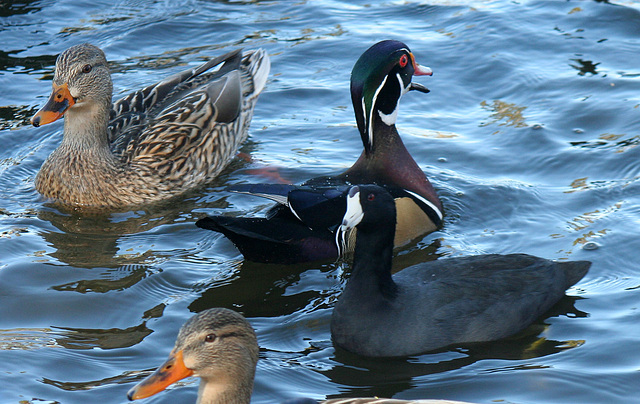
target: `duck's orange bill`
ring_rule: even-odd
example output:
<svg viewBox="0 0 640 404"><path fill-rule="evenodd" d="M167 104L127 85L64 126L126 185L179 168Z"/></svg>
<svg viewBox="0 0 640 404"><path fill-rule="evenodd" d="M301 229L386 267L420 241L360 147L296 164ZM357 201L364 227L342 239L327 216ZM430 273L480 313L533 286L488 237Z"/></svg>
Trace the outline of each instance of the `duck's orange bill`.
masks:
<svg viewBox="0 0 640 404"><path fill-rule="evenodd" d="M133 400L145 398L153 395L163 390L173 383L187 377L192 376L194 372L186 367L183 360L183 354L181 350L175 353L172 353L165 363L159 367L156 371L134 387L128 392L127 396L129 400Z"/></svg>
<svg viewBox="0 0 640 404"><path fill-rule="evenodd" d="M31 122L36 127L53 122L60 118L69 108L75 104L75 100L70 94L67 83L60 85L53 84L53 91L46 104L32 117Z"/></svg>

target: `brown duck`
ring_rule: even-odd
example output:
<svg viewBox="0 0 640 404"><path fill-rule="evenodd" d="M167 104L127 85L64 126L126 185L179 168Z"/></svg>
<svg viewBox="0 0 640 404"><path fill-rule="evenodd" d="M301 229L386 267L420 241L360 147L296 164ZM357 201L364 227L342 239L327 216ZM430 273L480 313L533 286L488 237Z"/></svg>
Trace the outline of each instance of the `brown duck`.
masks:
<svg viewBox="0 0 640 404"><path fill-rule="evenodd" d="M197 400L197 404L248 404L251 398L257 362L259 357L259 348L255 332L247 320L241 315L231 310L222 308L212 308L195 315L182 326L169 359L152 374L128 391L128 399L133 400L149 397L161 391L173 383L189 376L195 376L201 379ZM324 404L466 404L460 401L438 400L403 400L379 398L345 398L320 401ZM318 404L314 399L302 399L287 400L285 404Z"/></svg>
<svg viewBox="0 0 640 404"><path fill-rule="evenodd" d="M34 126L48 124L65 115L63 140L45 161L35 179L35 187L44 197L72 205L105 208L113 208L152 202L176 195L215 178L228 163L246 137L256 101L265 84L270 68L269 58L263 50L244 52L237 50L211 60L198 67L181 72L112 103L112 83L105 55L101 49L90 44L81 44L68 49L57 57L52 93L46 104L31 120Z"/></svg>

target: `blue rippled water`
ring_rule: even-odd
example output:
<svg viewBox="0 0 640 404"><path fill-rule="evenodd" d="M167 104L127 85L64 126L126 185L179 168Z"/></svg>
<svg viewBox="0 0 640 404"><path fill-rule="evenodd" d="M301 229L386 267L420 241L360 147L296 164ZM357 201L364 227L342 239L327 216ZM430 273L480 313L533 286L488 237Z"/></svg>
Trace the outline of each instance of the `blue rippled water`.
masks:
<svg viewBox="0 0 640 404"><path fill-rule="evenodd" d="M181 324L194 313L216 305L232 308L246 315L258 333L261 352L252 402L271 403L294 397L392 396L398 398L443 398L489 403L630 403L640 397L640 268L634 255L640 250L640 3L633 1L296 1L121 0L117 1L28 0L0 4L0 349L0 403L125 403L127 390L165 359ZM447 214L444 228L400 250L394 264L397 269L438 256L523 252L554 259L586 259L594 262L589 274L543 319L513 339L491 343L456 347L409 358L386 360L364 359L333 348L329 332L330 311L344 283L345 262L288 266L247 263L228 240L193 226L196 219L211 213L261 215L269 202L224 192L225 186L240 182L274 180L256 175L266 167L295 183L318 175L336 173L351 165L362 151L348 92L349 73L357 57L373 43L389 37L408 43L420 64L432 67L435 76L415 78L432 90L428 95L413 93L404 96L397 125L407 147L441 194ZM27 120L48 98L56 55L67 47L87 41L103 48L112 66L115 96L120 96L205 59L239 47L267 49L272 61L272 74L256 108L249 139L241 149L252 159L237 159L216 181L173 202L130 211L90 215L45 204L34 190L33 180L42 162L61 140L61 122L34 129ZM197 380L191 378L144 402L153 403L195 402Z"/></svg>

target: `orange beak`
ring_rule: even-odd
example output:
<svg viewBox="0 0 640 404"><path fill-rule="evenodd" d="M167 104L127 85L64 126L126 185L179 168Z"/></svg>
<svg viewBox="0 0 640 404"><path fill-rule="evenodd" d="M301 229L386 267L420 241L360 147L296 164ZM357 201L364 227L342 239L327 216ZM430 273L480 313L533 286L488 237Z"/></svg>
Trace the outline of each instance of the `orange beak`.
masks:
<svg viewBox="0 0 640 404"><path fill-rule="evenodd" d="M31 122L36 127L53 122L60 118L69 108L75 104L75 100L71 95L68 88L66 83L59 86L53 83L53 91L46 104L32 117Z"/></svg>
<svg viewBox="0 0 640 404"><path fill-rule="evenodd" d="M135 400L149 397L163 390L173 383L180 380L193 375L194 372L186 367L183 360L183 354L181 350L175 353L172 352L166 362L162 365L152 374L128 391L127 396L129 400Z"/></svg>

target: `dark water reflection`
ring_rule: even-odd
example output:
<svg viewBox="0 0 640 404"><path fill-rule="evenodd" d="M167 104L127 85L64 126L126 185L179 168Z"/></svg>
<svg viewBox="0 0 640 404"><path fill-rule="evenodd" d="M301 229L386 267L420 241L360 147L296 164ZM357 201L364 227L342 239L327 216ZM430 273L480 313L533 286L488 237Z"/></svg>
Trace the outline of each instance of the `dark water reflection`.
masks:
<svg viewBox="0 0 640 404"><path fill-rule="evenodd" d="M640 7L634 1L509 1L351 2L213 1L106 2L34 1L0 4L0 225L0 403L125 402L127 390L165 360L181 324L194 313L217 305L241 311L257 330L261 351L253 402L270 403L293 397L395 396L399 398L443 398L482 402L627 403L637 398L639 316L637 309L640 273L635 256L640 212L640 69ZM414 357L383 360L361 358L333 347L329 332L331 309L348 277L349 262L321 262L290 266L246 263L227 239L195 228L194 221L207 214L263 215L270 202L223 191L228 184L260 181L302 181L315 176L341 172L357 158L362 148L355 126L348 90L349 72L358 55L372 43L390 37L408 42L419 63L432 67L435 75L420 81L432 90L428 96L405 95L397 123L404 142L436 187L446 208L445 228L396 252L394 270L441 257L486 253L524 252L554 259L587 259L594 262L590 273L551 311L521 334L497 343L456 346ZM217 180L200 189L159 204L109 213L66 208L40 199L32 184L40 165L60 141L61 122L34 129L27 121L48 97L56 54L81 41L103 46L112 70L116 97L237 47L266 48L272 59L272 75L256 109L249 139L239 156ZM186 380L148 403L195 402L197 381Z"/></svg>
<svg viewBox="0 0 640 404"><path fill-rule="evenodd" d="M197 312L213 307L236 307L249 317L277 317L283 315L290 315L307 307L314 300L323 299L328 292L323 290L307 290L294 294L288 294L287 290L290 285L300 281L300 273L303 269L290 266L269 265L266 269L264 266L248 262L244 262L235 274L233 279L226 280L201 292L201 295L188 306L189 310Z"/></svg>

